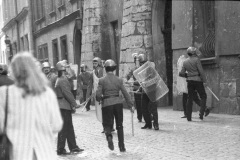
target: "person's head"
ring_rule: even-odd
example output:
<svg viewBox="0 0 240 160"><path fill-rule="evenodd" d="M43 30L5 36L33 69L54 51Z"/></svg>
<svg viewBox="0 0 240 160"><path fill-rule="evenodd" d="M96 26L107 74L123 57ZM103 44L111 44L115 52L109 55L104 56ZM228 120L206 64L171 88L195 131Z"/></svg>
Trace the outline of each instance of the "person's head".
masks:
<svg viewBox="0 0 240 160"><path fill-rule="evenodd" d="M37 64L36 65L37 60L33 57L31 53L27 52L23 52L18 54L13 57L10 68L11 72L10 73L14 80L16 85L24 90L23 97L27 96L28 95L38 95L45 91L47 86L48 86L48 81Z"/></svg>
<svg viewBox="0 0 240 160"><path fill-rule="evenodd" d="M188 57L189 56L197 55L196 54L196 50L198 50L194 47L189 47L187 50Z"/></svg>
<svg viewBox="0 0 240 160"><path fill-rule="evenodd" d="M8 73L8 66L6 64L2 64L1 62L0 67L0 75L7 75Z"/></svg>
<svg viewBox="0 0 240 160"><path fill-rule="evenodd" d="M55 67L53 66L50 67L50 72L55 73L56 71Z"/></svg>
<svg viewBox="0 0 240 160"><path fill-rule="evenodd" d="M56 64L56 68L58 72L58 77L61 77L66 71L66 65L64 61L60 61Z"/></svg>
<svg viewBox="0 0 240 160"><path fill-rule="evenodd" d="M106 60L104 65L106 72L114 72L112 71L116 70L117 65L116 64L112 59L107 59L109 60Z"/></svg>
<svg viewBox="0 0 240 160"><path fill-rule="evenodd" d="M139 54L138 58L139 60L140 66L144 64L144 63L148 61L148 59L146 55L144 54Z"/></svg>
<svg viewBox="0 0 240 160"><path fill-rule="evenodd" d="M93 68L96 69L96 68L101 66L101 59L99 57L95 57L93 60Z"/></svg>
<svg viewBox="0 0 240 160"><path fill-rule="evenodd" d="M50 66L51 68L51 66L49 62L43 62L42 65L42 70L46 75L50 73L51 69Z"/></svg>
<svg viewBox="0 0 240 160"><path fill-rule="evenodd" d="M87 67L85 64L81 64L80 68L81 72L85 72Z"/></svg>

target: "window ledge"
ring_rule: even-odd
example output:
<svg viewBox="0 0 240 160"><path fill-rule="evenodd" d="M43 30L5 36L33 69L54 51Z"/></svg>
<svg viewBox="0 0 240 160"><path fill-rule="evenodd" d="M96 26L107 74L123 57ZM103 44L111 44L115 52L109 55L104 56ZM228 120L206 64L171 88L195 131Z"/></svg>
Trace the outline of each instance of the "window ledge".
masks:
<svg viewBox="0 0 240 160"><path fill-rule="evenodd" d="M61 4L58 8L60 10L65 9L65 4Z"/></svg>
<svg viewBox="0 0 240 160"><path fill-rule="evenodd" d="M39 19L35 21L35 24L38 24L44 21L45 19L45 17L41 17L43 18L39 18Z"/></svg>
<svg viewBox="0 0 240 160"><path fill-rule="evenodd" d="M52 17L56 15L56 11L54 10L52 11L48 14Z"/></svg>
<svg viewBox="0 0 240 160"><path fill-rule="evenodd" d="M205 58L201 59L202 66L203 65L216 64L217 62L217 58L215 57L211 57L209 58Z"/></svg>

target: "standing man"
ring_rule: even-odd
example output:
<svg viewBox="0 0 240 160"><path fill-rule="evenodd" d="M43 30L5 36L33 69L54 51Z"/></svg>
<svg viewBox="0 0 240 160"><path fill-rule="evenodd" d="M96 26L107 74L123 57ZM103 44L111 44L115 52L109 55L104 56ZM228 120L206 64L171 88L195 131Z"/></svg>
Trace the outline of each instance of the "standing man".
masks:
<svg viewBox="0 0 240 160"><path fill-rule="evenodd" d="M129 94L128 94L126 89L123 84L123 80L113 74L114 70L116 70L116 63L112 60L110 59L106 61L104 66L107 73L106 76L103 77L99 79L98 87L96 95L96 100L98 101L102 101L103 106L102 110L103 118L103 124L105 131L106 138L108 142L108 146L110 150L114 150L114 147L112 139L113 138L111 132L113 124L113 118L115 117L116 121L118 140L118 144L120 152L124 152L126 151L124 141L123 124L122 126L123 120L123 109L122 98L119 97L119 91L121 91L123 95L126 100L128 106L131 110L132 112L134 111L133 102L132 102Z"/></svg>
<svg viewBox="0 0 240 160"><path fill-rule="evenodd" d="M192 120L192 108L194 96L195 92L197 92L201 100L200 105L200 112L199 117L202 121L203 119L203 117L206 106L206 102L207 96L205 90L206 82L206 78L200 61L197 55L196 50L198 50L194 47L190 47L187 49L187 53L189 57L183 62L183 66L181 72L180 70L179 76L184 77L188 78L187 79L188 96L187 105L186 112L187 110L187 120L190 121Z"/></svg>
<svg viewBox="0 0 240 160"><path fill-rule="evenodd" d="M51 84L51 88L55 89L55 84L57 79L57 75L55 73L51 72L51 66L49 62L43 62L42 65L42 70L46 76L48 80L49 80Z"/></svg>
<svg viewBox="0 0 240 160"><path fill-rule="evenodd" d="M15 82L13 80L9 78L8 73L8 66L5 64L0 64L0 87L6 85L8 86L13 84Z"/></svg>
<svg viewBox="0 0 240 160"><path fill-rule="evenodd" d="M149 98L142 88L140 88L139 91L141 94L141 98L139 101L137 98L136 103L136 105L141 106L144 120L145 120L146 125L140 128L143 129L150 129L152 128L151 115L153 119L153 126L155 130L159 130L158 116L157 105L156 105L152 102L151 102ZM140 65L141 66L146 62L148 61L146 55L144 54L139 54L138 57ZM127 75L127 80L129 80L131 76L132 73L130 72L131 73ZM138 102L140 101L141 103ZM139 85L140 87L140 84Z"/></svg>
<svg viewBox="0 0 240 160"><path fill-rule="evenodd" d="M77 146L75 138L75 134L72 119L72 113L75 113L76 109L80 107L76 102L73 95L71 91L71 86L66 76L66 68L65 64L61 61L56 64L56 67L58 71L58 76L55 87L56 89L56 93L58 100L61 113L63 120L63 127L61 131L60 131L58 135L57 146L57 154L59 155L63 155L67 154L65 147L66 139L68 144L68 145L70 152L74 153L75 152L80 152L84 150L82 149L81 149Z"/></svg>
<svg viewBox="0 0 240 160"><path fill-rule="evenodd" d="M84 103L87 100L86 97L88 87L90 84L91 73L87 71L86 70L87 66L84 64L83 63L80 67L81 72L78 77L78 89L81 90L82 90L83 96ZM90 99L87 104L86 106L86 110L89 111L90 109L91 99ZM91 95L91 92L90 93Z"/></svg>

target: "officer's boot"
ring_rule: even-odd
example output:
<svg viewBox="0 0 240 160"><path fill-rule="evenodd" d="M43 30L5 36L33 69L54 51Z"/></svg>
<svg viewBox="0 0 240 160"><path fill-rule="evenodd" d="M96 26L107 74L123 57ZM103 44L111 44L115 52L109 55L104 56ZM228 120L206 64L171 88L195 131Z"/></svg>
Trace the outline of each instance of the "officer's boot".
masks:
<svg viewBox="0 0 240 160"><path fill-rule="evenodd" d="M126 151L124 143L124 138L123 127L121 126L122 127L118 126L117 131L118 136L118 140L119 142L118 143L120 152L125 152Z"/></svg>

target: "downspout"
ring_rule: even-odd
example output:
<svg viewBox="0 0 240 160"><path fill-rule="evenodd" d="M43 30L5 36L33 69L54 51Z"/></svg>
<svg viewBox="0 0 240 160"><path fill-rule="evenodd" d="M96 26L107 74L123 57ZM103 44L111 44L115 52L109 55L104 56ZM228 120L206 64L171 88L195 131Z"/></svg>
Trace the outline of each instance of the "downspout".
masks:
<svg viewBox="0 0 240 160"><path fill-rule="evenodd" d="M19 27L19 23L20 22L16 21L16 25L17 37L17 52L21 51L20 50L20 38ZM17 0L14 0L15 6L15 15L18 15L18 11Z"/></svg>
<svg viewBox="0 0 240 160"><path fill-rule="evenodd" d="M28 15L29 27L29 31L28 36L29 34L28 38L29 36L29 50L33 55L33 56L37 57L37 53L36 55L37 52L35 52L35 41L33 35L33 25L32 10L32 0L28 0Z"/></svg>

